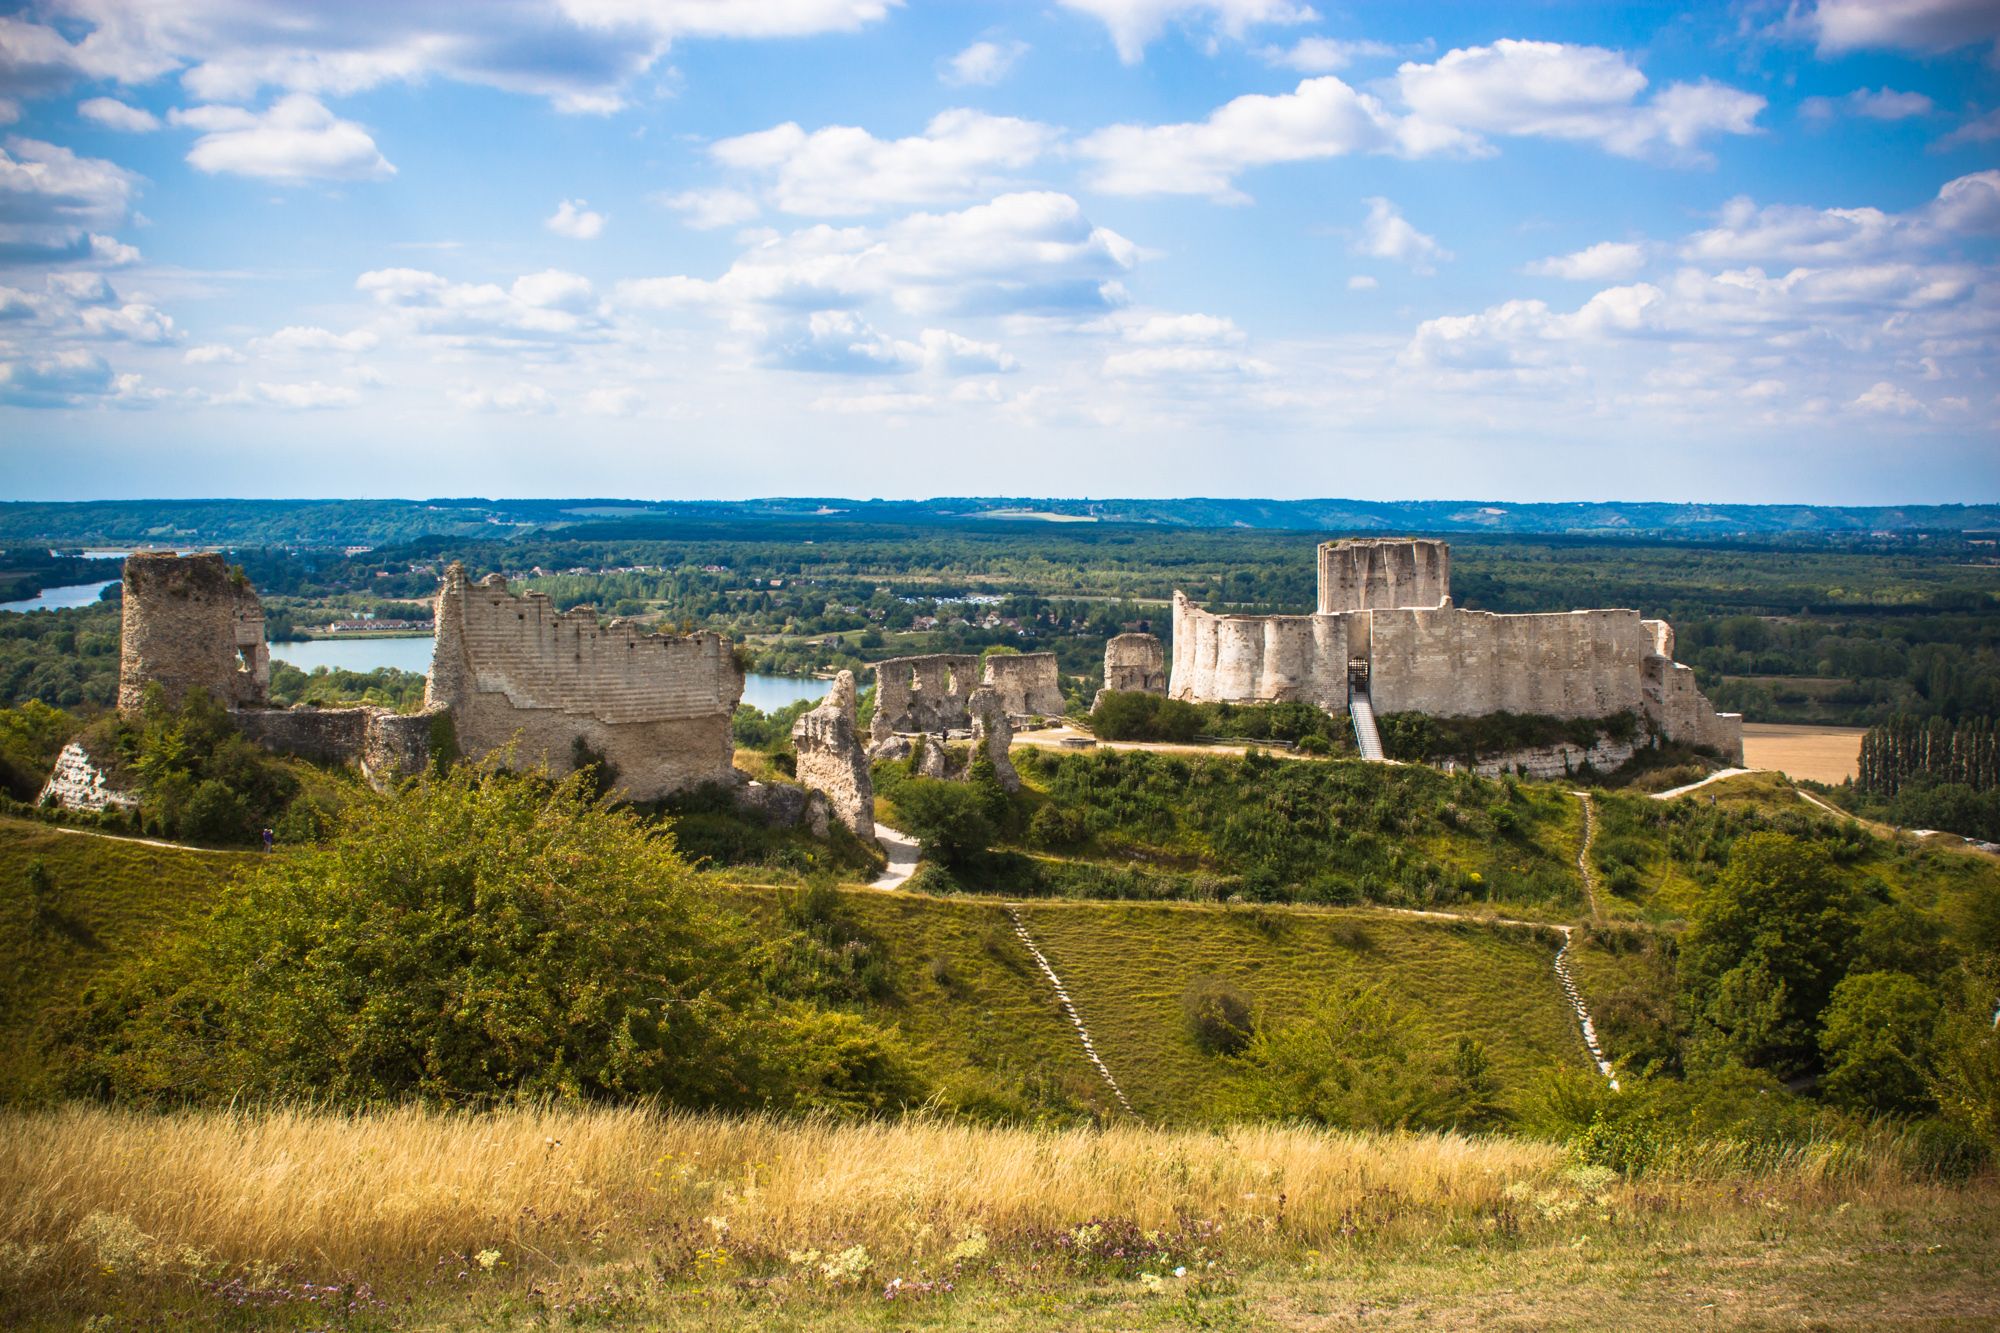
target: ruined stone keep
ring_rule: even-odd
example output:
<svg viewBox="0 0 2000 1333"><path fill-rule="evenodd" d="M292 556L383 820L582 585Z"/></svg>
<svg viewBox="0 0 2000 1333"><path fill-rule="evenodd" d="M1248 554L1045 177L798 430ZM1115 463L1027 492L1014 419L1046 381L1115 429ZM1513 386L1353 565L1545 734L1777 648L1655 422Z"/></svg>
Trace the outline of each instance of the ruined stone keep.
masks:
<svg viewBox="0 0 2000 1333"><path fill-rule="evenodd" d="M983 683L994 690L1004 710L1014 717L1053 717L1062 715L1065 706L1056 655L1051 652L1029 654L993 654L985 658Z"/></svg>
<svg viewBox="0 0 2000 1333"><path fill-rule="evenodd" d="M1512 615L1463 610L1450 603L1448 546L1440 541L1351 538L1319 547L1319 612L1310 615L1248 616L1209 614L1177 590L1174 596L1170 696L1196 702L1308 701L1336 714L1346 712L1352 693L1366 693L1377 713L1419 712L1442 716L1477 716L1499 711L1587 719L1631 711L1663 738L1706 747L1735 763L1742 758L1741 715L1717 713L1698 689L1691 669L1674 661L1672 626L1623 608Z"/></svg>
<svg viewBox="0 0 2000 1333"><path fill-rule="evenodd" d="M159 685L167 705L176 707L193 690L202 690L227 707L257 707L268 698L270 667L261 602L247 580L218 554L179 556L171 552L144 552L127 556L123 571L122 633L118 709L130 715L139 709L148 685Z"/></svg>
<svg viewBox="0 0 2000 1333"><path fill-rule="evenodd" d="M1108 692L1130 692L1165 695L1169 684L1164 648L1157 636L1147 633L1124 633L1107 640L1104 657L1104 690Z"/></svg>

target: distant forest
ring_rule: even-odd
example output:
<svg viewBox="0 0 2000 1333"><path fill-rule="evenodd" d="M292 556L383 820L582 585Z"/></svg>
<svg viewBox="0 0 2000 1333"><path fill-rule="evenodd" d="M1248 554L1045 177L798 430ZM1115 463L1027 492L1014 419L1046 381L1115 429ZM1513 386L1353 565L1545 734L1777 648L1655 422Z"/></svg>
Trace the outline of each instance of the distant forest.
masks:
<svg viewBox="0 0 2000 1333"><path fill-rule="evenodd" d="M860 667L895 654L1009 647L1057 652L1072 695L1086 700L1098 681L1104 638L1132 628L1168 635L1171 593L1180 589L1209 607L1247 613L1306 612L1315 605L1314 543L1352 529L1055 522L1020 518L880 522L840 513L723 512L751 506L684 506L685 513L634 512L615 503L435 501L421 520L405 502L214 502L186 505L0 506L0 524L54 513L79 532L93 522L153 522L145 533L108 526L87 543L121 547L144 540L196 546L224 531L251 531L254 539L218 542L259 587L274 639L353 615L418 616L445 563L462 559L476 577L496 570L568 607L585 603L664 626L701 625L732 634L758 669L790 673ZM1516 535L1431 529L1452 540L1454 600L1471 609L1522 613L1622 605L1674 622L1678 651L1719 706L1758 720L1873 725L1900 716L1953 719L2000 716L2000 549L1988 535L1939 531L1791 532L1727 537L1627 533ZM116 680L116 606L27 615L0 615L0 704L33 698L69 707L104 704ZM356 523L386 532L419 520L457 529L404 537L357 540ZM30 554L47 549L11 538L12 549Z"/></svg>
<svg viewBox="0 0 2000 1333"><path fill-rule="evenodd" d="M1507 504L1484 501L1410 501L1214 499L1085 499L944 497L914 502L811 497L724 501L658 502L626 499L230 500L157 500L0 503L0 543L337 546L390 544L429 535L461 537L669 520L743 523L825 521L904 526L1029 522L1043 528L1088 523L1366 533L1671 535L1701 538L2000 532L2000 504L1889 506L1716 505L1627 502Z"/></svg>

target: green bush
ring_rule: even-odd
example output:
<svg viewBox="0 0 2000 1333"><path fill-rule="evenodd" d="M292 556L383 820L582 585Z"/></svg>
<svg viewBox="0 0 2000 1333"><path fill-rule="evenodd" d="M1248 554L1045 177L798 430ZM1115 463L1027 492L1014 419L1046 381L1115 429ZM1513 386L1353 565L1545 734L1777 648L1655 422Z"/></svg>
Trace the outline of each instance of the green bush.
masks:
<svg viewBox="0 0 2000 1333"><path fill-rule="evenodd" d="M1360 1129L1468 1129L1498 1122L1497 1087L1481 1044L1469 1037L1445 1038L1433 1034L1410 1007L1383 988L1343 984L1328 991L1303 1018L1258 1030L1241 1055L1243 1109L1256 1116L1303 1120L1334 1127Z"/></svg>
<svg viewBox="0 0 2000 1333"><path fill-rule="evenodd" d="M901 829L918 840L923 858L950 868L962 866L986 850L995 837L995 828L989 814L987 793L974 784L912 777L895 787L893 800Z"/></svg>
<svg viewBox="0 0 2000 1333"><path fill-rule="evenodd" d="M1233 1055L1241 1053L1250 1042L1255 1032L1255 1017L1250 997L1233 983L1211 976L1197 977L1183 992L1182 1009L1197 1045L1210 1054Z"/></svg>
<svg viewBox="0 0 2000 1333"><path fill-rule="evenodd" d="M857 1019L816 1016L756 985L747 933L721 911L667 838L647 830L635 813L602 808L575 777L559 783L464 767L412 785L395 801L355 805L327 844L261 860L207 915L95 986L62 1032L56 1064L67 1092L153 1106L266 1095L358 1106L412 1097L447 1104L649 1096L684 1106L856 1109L911 1090L889 1042Z"/></svg>

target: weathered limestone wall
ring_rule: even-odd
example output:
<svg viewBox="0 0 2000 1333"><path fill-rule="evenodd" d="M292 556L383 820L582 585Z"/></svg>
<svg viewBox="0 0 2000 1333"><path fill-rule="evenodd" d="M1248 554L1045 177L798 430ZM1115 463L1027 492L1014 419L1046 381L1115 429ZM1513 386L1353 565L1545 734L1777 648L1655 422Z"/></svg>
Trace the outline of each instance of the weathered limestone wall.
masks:
<svg viewBox="0 0 2000 1333"><path fill-rule="evenodd" d="M1661 655L1647 659L1642 688L1646 715L1665 738L1711 749L1733 765L1743 763L1743 720L1740 714L1716 712L1708 699L1700 692L1692 669Z"/></svg>
<svg viewBox="0 0 2000 1333"><path fill-rule="evenodd" d="M634 800L650 800L706 782L736 783L730 722L744 682L730 645L719 634L655 635L623 620L601 625L589 606L558 613L544 594L513 595L499 574L471 586L462 567L454 563L445 576L436 605L436 638L426 706L451 710L458 747L467 756L480 757L513 744L516 765L546 763L555 774L570 772L578 739L616 768L616 786Z"/></svg>
<svg viewBox="0 0 2000 1333"><path fill-rule="evenodd" d="M856 721L857 690L852 672L842 670L836 677L832 691L814 708L798 718L791 733L796 752L796 777L806 788L823 793L834 816L867 845L874 846L874 795L868 757Z"/></svg>
<svg viewBox="0 0 2000 1333"><path fill-rule="evenodd" d="M327 765L356 765L371 784L383 790L401 779L418 775L431 760L432 727L438 713L431 711L408 715L373 706L317 708L302 705L287 709L239 710L233 718L244 735L270 750Z"/></svg>
<svg viewBox="0 0 2000 1333"><path fill-rule="evenodd" d="M1378 714L1411 711L1443 716L1474 716L1503 711L1569 718L1606 716L1620 711L1641 711L1641 668L1654 643L1635 610L1596 610L1530 615L1499 615L1448 608L1372 612L1370 693Z"/></svg>
<svg viewBox="0 0 2000 1333"><path fill-rule="evenodd" d="M1448 544L1434 539L1370 539L1333 540L1318 547L1319 613L1334 614L1359 610L1406 608L1436 608L1446 604L1450 593Z"/></svg>
<svg viewBox="0 0 2000 1333"><path fill-rule="evenodd" d="M203 689L224 706L258 706L267 699L270 669L261 604L255 592L216 554L181 556L169 553L133 553L124 564L119 710L128 714L139 710L147 684L159 683L168 705L176 705L192 690Z"/></svg>
<svg viewBox="0 0 2000 1333"><path fill-rule="evenodd" d="M934 654L888 659L876 664L876 701L870 736L878 743L899 732L940 732L970 728L969 698L980 686L981 664L978 656L961 654Z"/></svg>
<svg viewBox="0 0 2000 1333"><path fill-rule="evenodd" d="M1008 713L1023 717L1061 717L1065 708L1056 655L1052 653L1000 654L985 658L983 683L995 690Z"/></svg>
<svg viewBox="0 0 2000 1333"><path fill-rule="evenodd" d="M1173 665L1167 693L1176 700L1237 702L1307 701L1339 715L1347 710L1347 624L1340 616L1234 616L1210 614L1176 591L1173 606Z"/></svg>
<svg viewBox="0 0 2000 1333"><path fill-rule="evenodd" d="M137 809L140 803L138 793L113 787L106 774L80 744L71 741L59 752L50 776L37 797L37 805L56 805L67 809L92 811Z"/></svg>
<svg viewBox="0 0 2000 1333"><path fill-rule="evenodd" d="M1169 681L1163 645L1155 635L1144 633L1126 633L1107 640L1104 659L1104 690L1116 692L1133 692L1163 695L1167 693Z"/></svg>

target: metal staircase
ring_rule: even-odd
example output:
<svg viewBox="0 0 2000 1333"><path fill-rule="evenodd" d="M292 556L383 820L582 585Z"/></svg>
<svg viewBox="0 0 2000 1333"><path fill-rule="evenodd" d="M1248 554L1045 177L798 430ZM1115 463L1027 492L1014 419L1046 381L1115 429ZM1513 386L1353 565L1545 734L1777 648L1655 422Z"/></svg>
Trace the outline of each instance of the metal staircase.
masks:
<svg viewBox="0 0 2000 1333"><path fill-rule="evenodd" d="M1384 762L1385 758L1370 697L1365 687L1356 687L1350 691L1349 710L1359 754L1362 759L1374 762Z"/></svg>

